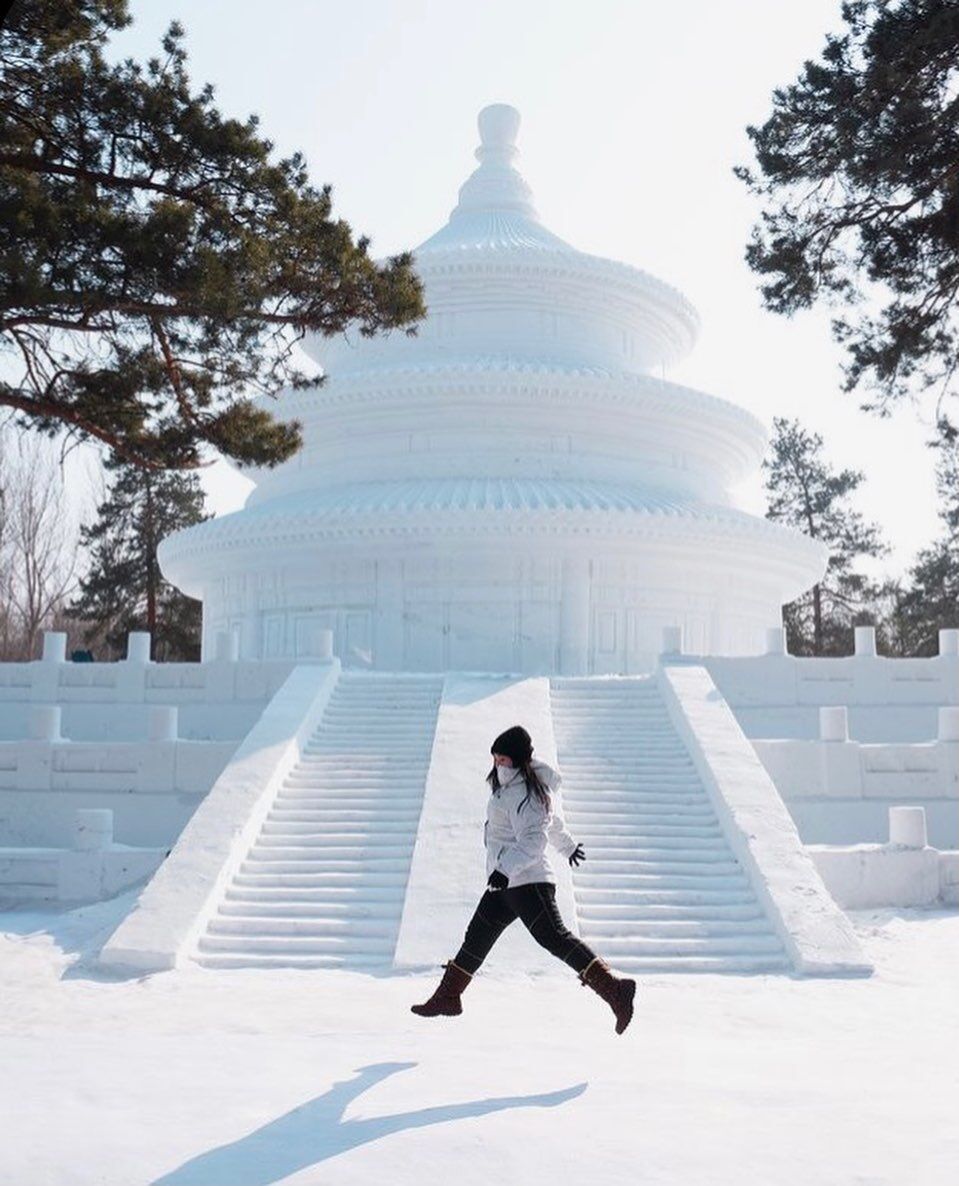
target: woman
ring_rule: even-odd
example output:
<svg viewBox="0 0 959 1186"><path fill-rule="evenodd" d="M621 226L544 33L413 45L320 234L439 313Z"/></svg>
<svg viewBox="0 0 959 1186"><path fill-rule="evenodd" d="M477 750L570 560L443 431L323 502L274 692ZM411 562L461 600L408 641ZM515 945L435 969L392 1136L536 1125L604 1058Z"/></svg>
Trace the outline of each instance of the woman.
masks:
<svg viewBox="0 0 959 1186"><path fill-rule="evenodd" d="M539 759L534 759L530 735L522 726L514 726L496 738L491 747L494 763L486 779L491 789L484 832L487 855L488 885L467 928L461 948L453 960L447 963L441 983L428 1001L410 1009L421 1016L458 1015L462 1012L461 994L503 930L519 916L535 940L578 972L582 985L590 987L610 1005L616 1016L616 1033L623 1033L632 1017L635 980L615 978L607 964L565 927L555 902L556 880L546 853L548 839L574 865L585 859L583 848L570 835L552 794L561 784L561 775Z"/></svg>

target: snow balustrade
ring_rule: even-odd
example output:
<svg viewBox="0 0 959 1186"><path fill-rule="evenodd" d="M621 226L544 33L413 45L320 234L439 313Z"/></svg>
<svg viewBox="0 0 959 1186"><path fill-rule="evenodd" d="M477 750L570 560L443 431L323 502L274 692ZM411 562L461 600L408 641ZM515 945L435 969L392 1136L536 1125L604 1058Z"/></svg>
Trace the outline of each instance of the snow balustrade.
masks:
<svg viewBox="0 0 959 1186"><path fill-rule="evenodd" d="M898 805L924 806L932 843L945 850L956 849L959 796L959 630L945 629L939 632L939 655L923 658L889 658L876 655L874 627L857 627L855 655L832 658L795 657L784 653L781 630L772 630L768 655L742 658L711 657L701 658L787 803L806 844L881 842L886 838L888 808Z"/></svg>
<svg viewBox="0 0 959 1186"><path fill-rule="evenodd" d="M219 640L215 659L205 663L154 664L150 660L150 636L144 633L130 633L126 660L117 663L67 662L65 633L46 632L41 660L0 666L0 900L92 900L109 896L153 873L261 711L291 669L291 664L239 663L230 637ZM103 842L86 843L93 831ZM114 828L126 843L114 841Z"/></svg>

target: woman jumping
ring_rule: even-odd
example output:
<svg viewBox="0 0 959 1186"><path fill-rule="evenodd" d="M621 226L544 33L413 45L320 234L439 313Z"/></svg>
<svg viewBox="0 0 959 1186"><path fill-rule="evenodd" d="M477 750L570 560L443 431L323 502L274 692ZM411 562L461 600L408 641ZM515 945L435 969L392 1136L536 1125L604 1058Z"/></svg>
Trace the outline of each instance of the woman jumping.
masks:
<svg viewBox="0 0 959 1186"><path fill-rule="evenodd" d="M486 779L491 789L484 832L487 857L488 885L467 928L461 948L454 959L445 964L443 978L429 1001L410 1009L421 1016L458 1015L462 1013L460 996L504 929L518 916L538 943L578 972L583 986L589 986L610 1005L616 1017L615 1033L623 1033L632 1018L636 981L615 977L606 963L565 927L556 905L556 879L546 853L548 840L574 865L585 859L584 851L567 830L558 804L551 795L561 784L561 775L539 759L534 759L530 735L522 726L514 726L497 737L491 747L494 763Z"/></svg>

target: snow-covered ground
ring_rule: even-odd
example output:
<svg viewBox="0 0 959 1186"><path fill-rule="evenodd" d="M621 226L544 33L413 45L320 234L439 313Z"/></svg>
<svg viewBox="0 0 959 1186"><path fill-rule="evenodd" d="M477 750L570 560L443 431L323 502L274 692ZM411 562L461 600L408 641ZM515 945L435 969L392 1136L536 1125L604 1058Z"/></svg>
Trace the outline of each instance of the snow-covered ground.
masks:
<svg viewBox="0 0 959 1186"><path fill-rule="evenodd" d="M420 1019L408 1007L430 993L437 975L371 975L333 971L218 971L196 967L137 979L103 980L90 958L133 900L129 896L67 912L15 910L0 914L0 1119L0 1181L6 1186L262 1186L277 1182L331 1186L511 1186L679 1184L686 1186L931 1186L954 1181L959 1155L956 1118L959 1101L959 913L875 910L852 915L877 974L867 980L803 981L786 977L663 976L642 978L636 1017L624 1036L615 1036L611 1011L561 964L546 974L526 975L493 954L466 992L461 1018Z"/></svg>

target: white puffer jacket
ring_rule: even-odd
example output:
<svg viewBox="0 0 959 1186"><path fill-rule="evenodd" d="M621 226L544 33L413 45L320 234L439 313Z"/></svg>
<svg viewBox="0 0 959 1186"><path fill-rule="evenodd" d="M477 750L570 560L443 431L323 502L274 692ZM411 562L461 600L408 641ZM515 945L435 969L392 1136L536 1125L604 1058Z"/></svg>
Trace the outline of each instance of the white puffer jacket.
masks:
<svg viewBox="0 0 959 1186"><path fill-rule="evenodd" d="M509 878L509 887L538 882L557 882L547 855L547 842L551 843L567 859L578 845L566 828L558 793L562 780L560 773L535 757L530 765L550 791L550 805L547 809L531 791L527 799L527 787L518 769L499 767L502 772L511 776L502 788L491 791L487 807L487 816L484 832L487 856L486 871L487 878L497 868Z"/></svg>

